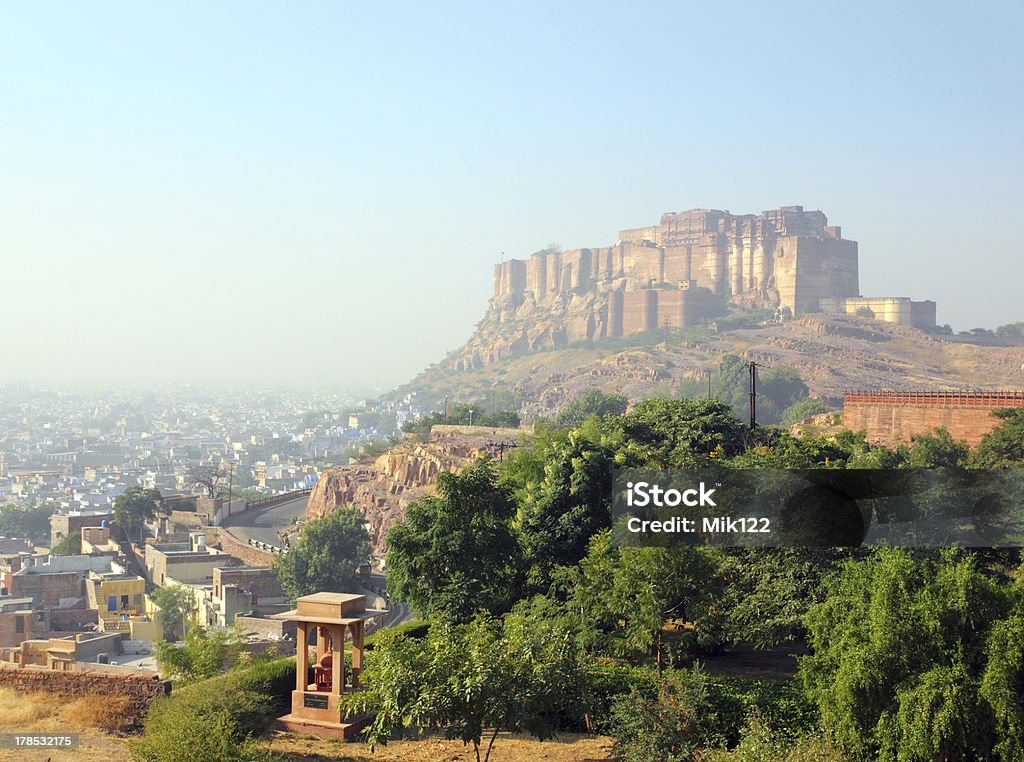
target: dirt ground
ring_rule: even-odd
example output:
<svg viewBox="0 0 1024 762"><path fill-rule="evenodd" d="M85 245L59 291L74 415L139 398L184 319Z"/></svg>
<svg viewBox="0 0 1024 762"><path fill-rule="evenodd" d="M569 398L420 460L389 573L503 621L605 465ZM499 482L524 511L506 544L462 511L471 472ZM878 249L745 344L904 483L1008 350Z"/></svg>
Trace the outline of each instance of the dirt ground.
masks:
<svg viewBox="0 0 1024 762"><path fill-rule="evenodd" d="M277 734L269 745L272 750L298 762L462 762L475 759L472 745L465 746L459 741L449 741L440 736L417 740L395 741L371 751L365 744L324 741L288 733ZM490 758L491 762L522 762L526 760L543 760L547 762L601 762L610 759L611 740L607 738L564 733L554 740L539 742L534 739L501 733L497 737Z"/></svg>
<svg viewBox="0 0 1024 762"><path fill-rule="evenodd" d="M0 733L79 734L80 742L75 749L0 749L1 762L130 762L127 740L107 729L116 721L100 702L81 700L67 703L45 694L24 695L0 687ZM287 733L273 733L263 744L286 759L301 762L452 762L475 759L472 746L438 737L393 742L372 752L364 743L328 741ZM583 735L566 734L542 743L530 738L499 734L491 755L492 762L519 762L523 760L543 760L549 762L598 762L609 759L610 739Z"/></svg>

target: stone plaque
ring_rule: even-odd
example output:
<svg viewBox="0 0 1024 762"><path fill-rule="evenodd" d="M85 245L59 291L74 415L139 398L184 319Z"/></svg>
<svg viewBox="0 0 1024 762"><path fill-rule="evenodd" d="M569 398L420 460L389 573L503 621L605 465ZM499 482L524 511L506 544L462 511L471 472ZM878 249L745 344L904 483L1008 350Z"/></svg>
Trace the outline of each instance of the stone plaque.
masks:
<svg viewBox="0 0 1024 762"><path fill-rule="evenodd" d="M303 700L303 706L307 708L328 709L328 695L324 694L317 694L305 693Z"/></svg>

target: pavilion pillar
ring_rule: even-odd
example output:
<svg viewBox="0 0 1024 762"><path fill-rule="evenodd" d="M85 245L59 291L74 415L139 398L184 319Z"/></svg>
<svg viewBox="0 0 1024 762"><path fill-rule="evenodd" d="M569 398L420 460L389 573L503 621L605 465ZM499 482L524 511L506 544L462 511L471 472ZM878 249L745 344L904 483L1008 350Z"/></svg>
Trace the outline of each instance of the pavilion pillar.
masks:
<svg viewBox="0 0 1024 762"><path fill-rule="evenodd" d="M352 681L353 689L358 689L363 658L364 624L363 620L352 624Z"/></svg>
<svg viewBox="0 0 1024 762"><path fill-rule="evenodd" d="M336 647L334 651L332 662L332 693L339 695L344 692L345 682L344 639L345 629L345 625L340 625L332 626L332 638Z"/></svg>
<svg viewBox="0 0 1024 762"><path fill-rule="evenodd" d="M296 630L296 691L305 691L307 687L308 671L307 623L298 620Z"/></svg>

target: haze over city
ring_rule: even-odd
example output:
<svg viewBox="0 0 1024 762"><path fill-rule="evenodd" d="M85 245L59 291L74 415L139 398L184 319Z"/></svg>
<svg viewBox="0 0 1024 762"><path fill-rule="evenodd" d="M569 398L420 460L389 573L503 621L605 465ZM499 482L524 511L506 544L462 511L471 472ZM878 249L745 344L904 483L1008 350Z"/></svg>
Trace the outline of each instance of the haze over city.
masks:
<svg viewBox="0 0 1024 762"><path fill-rule="evenodd" d="M938 321L960 330L1020 321L1018 205L1021 200L1024 56L1016 38L1024 13L1018 4L984 3L967 11L917 3L825 9L790 3L747 3L720 9L697 3L517 5L497 8L468 4L444 13L414 3L376 7L314 3L296 7L246 3L142 8L130 4L64 5L6 7L0 18L0 256L6 288L0 306L5 358L0 383L174 382L396 385L465 341L487 307L493 263L557 243L567 248L610 245L619 229L654 224L662 212L705 207L753 213L791 203L822 211L860 246L861 290L866 294L897 293L938 302Z"/></svg>

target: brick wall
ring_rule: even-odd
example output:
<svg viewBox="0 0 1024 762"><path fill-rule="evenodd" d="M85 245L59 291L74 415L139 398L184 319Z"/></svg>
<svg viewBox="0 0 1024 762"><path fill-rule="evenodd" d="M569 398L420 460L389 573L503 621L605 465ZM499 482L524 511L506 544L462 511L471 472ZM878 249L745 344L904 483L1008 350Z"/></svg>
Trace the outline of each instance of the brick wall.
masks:
<svg viewBox="0 0 1024 762"><path fill-rule="evenodd" d="M16 575L12 577L12 596L17 597L32 597L37 605L44 607L57 607L62 599L84 597L83 581L85 573L79 572L60 572L62 573L30 574Z"/></svg>
<svg viewBox="0 0 1024 762"><path fill-rule="evenodd" d="M983 436L999 424L1001 420L991 415L995 409L1024 406L1024 394L1012 392L1004 393L857 393L845 395L844 404L844 426L854 431L865 430L871 443L890 445L910 442L913 435L927 433L944 426L955 439L966 440L971 447L977 447Z"/></svg>
<svg viewBox="0 0 1024 762"><path fill-rule="evenodd" d="M170 694L171 682L157 678L137 675L122 675L94 672L61 672L31 667L19 668L0 664L0 685L22 693L48 693L68 699L73 699L88 696L106 697L123 696L130 698L128 714L137 724L145 714L150 704L157 699Z"/></svg>

